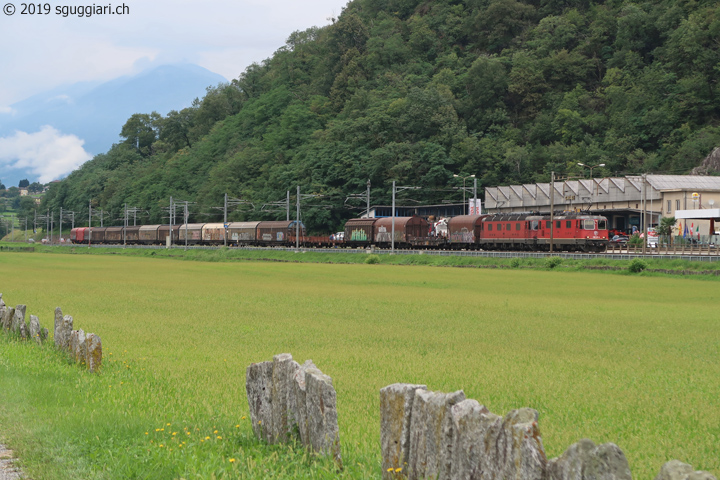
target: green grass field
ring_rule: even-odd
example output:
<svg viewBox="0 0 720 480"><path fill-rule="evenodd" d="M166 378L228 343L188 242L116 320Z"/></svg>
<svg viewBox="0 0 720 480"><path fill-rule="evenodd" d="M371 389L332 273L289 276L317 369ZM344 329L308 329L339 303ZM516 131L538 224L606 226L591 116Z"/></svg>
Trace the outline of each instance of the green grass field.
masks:
<svg viewBox="0 0 720 480"><path fill-rule="evenodd" d="M75 326L102 335L105 364L101 375L90 375L52 351L0 340L0 436L18 452L29 475L34 479L82 478L380 478L378 389L393 382L425 383L434 391L462 390L500 415L525 405L539 410L544 444L549 457L560 455L570 444L582 438L619 444L628 458L635 478L652 479L665 461L676 458L720 476L720 337L717 282L696 279L508 269L468 269L415 266L302 264L257 262L213 263L113 256L0 253L0 289L7 304L25 303L52 332L52 312L57 305L75 318ZM300 362L310 358L333 379L338 395L339 422L345 470L338 474L330 463L308 456L301 449L262 445L252 437L244 388L246 366L286 351Z"/></svg>

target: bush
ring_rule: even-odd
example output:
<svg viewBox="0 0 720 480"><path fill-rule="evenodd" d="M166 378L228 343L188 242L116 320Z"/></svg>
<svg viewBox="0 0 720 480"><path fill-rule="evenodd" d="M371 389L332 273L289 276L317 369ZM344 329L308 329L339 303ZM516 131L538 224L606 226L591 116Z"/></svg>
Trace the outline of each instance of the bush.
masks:
<svg viewBox="0 0 720 480"><path fill-rule="evenodd" d="M545 266L548 268L552 269L558 266L562 263L562 259L559 257L548 257L545 261Z"/></svg>
<svg viewBox="0 0 720 480"><path fill-rule="evenodd" d="M380 263L380 258L378 255L374 254L369 254L365 260L366 265L367 264L376 264Z"/></svg>
<svg viewBox="0 0 720 480"><path fill-rule="evenodd" d="M633 273L639 273L646 269L648 265L647 264L646 262L639 258L634 258L630 263L628 270Z"/></svg>
<svg viewBox="0 0 720 480"><path fill-rule="evenodd" d="M515 268L519 268L521 264L521 260L518 258L513 258L510 262L510 267Z"/></svg>

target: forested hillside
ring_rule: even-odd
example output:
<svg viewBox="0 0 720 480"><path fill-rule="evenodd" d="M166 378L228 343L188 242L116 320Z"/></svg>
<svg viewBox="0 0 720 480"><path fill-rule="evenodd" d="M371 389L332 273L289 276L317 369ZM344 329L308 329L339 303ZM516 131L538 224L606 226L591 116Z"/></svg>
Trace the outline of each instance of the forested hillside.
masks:
<svg viewBox="0 0 720 480"><path fill-rule="evenodd" d="M286 45L271 58L250 67L237 80L213 88L190 108L166 115L140 113L130 118L120 133L120 142L51 189L42 208L86 210L89 200L119 218L123 203L150 210L142 222L160 222L170 196L193 202L190 221L218 221L224 193L253 202L233 212L232 219L284 218L285 212L260 211L263 204L285 199L286 190L325 195L306 202L302 216L312 231L330 231L358 211L347 208L346 195L364 192L368 178L372 184L372 203L390 203L390 183L424 187L409 194L423 203L462 199L462 193L448 188L463 185L453 174L478 176L480 186L548 181L550 171L581 175L577 162L607 165L593 171L594 176L641 172L686 173L720 143L718 80L720 76L720 5L710 0L608 1L576 0L354 0L330 26L290 34Z"/></svg>

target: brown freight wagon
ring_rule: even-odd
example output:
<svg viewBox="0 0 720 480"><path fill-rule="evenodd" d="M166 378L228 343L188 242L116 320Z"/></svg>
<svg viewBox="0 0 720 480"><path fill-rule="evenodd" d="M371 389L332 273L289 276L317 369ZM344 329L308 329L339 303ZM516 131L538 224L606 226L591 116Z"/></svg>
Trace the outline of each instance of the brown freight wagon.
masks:
<svg viewBox="0 0 720 480"><path fill-rule="evenodd" d="M164 242L164 236L162 240L161 240L158 234L159 229L161 225L146 225L139 227L138 238L139 243L144 244L158 244Z"/></svg>
<svg viewBox="0 0 720 480"><path fill-rule="evenodd" d="M255 244L257 241L257 226L262 222L256 221L250 222L231 222L228 227L228 241L237 245L246 245Z"/></svg>
<svg viewBox="0 0 720 480"><path fill-rule="evenodd" d="M125 230L125 239L127 244L139 244L139 234L140 226L128 226Z"/></svg>
<svg viewBox="0 0 720 480"><path fill-rule="evenodd" d="M205 244L224 244L225 240L225 224L221 223L208 223L203 226L202 231L202 242Z"/></svg>
<svg viewBox="0 0 720 480"><path fill-rule="evenodd" d="M424 244L428 238L429 232L429 224L424 218L417 216L409 217L394 217L395 246L411 246L417 243ZM375 245L390 246L392 241L393 217L383 217L376 220L373 226L374 239Z"/></svg>
<svg viewBox="0 0 720 480"><path fill-rule="evenodd" d="M107 227L105 232L104 243L113 244L123 244L123 227Z"/></svg>
<svg viewBox="0 0 720 480"><path fill-rule="evenodd" d="M202 240L202 231L204 224L195 223L193 224L181 224L179 227L179 231L178 242L181 244L199 244Z"/></svg>
<svg viewBox="0 0 720 480"><path fill-rule="evenodd" d="M170 236L170 225L160 225L158 229L158 234L157 232L159 243L164 244L166 243L166 238ZM172 241L174 244L178 243L179 234L179 230L180 226L178 225L173 225L172 230Z"/></svg>
<svg viewBox="0 0 720 480"><path fill-rule="evenodd" d="M106 227L90 227L88 234L88 239L90 244L95 243L104 243L105 239L105 235Z"/></svg>
<svg viewBox="0 0 720 480"><path fill-rule="evenodd" d="M346 222L344 232L344 240L345 244L359 246L372 244L374 239L373 233L373 226L377 218L359 218L355 219L351 219Z"/></svg>
<svg viewBox="0 0 720 480"><path fill-rule="evenodd" d="M257 226L257 235L256 239L259 244L266 245L288 245L291 243L290 236L294 240L296 233L296 221L261 221ZM305 236L305 228L301 221L299 231L301 236Z"/></svg>
<svg viewBox="0 0 720 480"><path fill-rule="evenodd" d="M482 238L482 230L483 224L482 219L488 215L461 215L451 218L448 222L448 233L449 241L454 247L465 248L466 246L479 244Z"/></svg>

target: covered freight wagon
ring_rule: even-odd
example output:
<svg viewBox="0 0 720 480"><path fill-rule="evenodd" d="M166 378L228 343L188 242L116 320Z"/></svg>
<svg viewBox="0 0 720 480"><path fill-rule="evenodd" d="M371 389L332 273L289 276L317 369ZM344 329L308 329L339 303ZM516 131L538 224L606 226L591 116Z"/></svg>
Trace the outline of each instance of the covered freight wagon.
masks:
<svg viewBox="0 0 720 480"><path fill-rule="evenodd" d="M98 243L105 243L105 237L106 227L92 227L88 228L87 237L89 243L97 242Z"/></svg>
<svg viewBox="0 0 720 480"><path fill-rule="evenodd" d="M221 223L208 223L203 225L202 232L202 242L205 244L225 244L225 224Z"/></svg>
<svg viewBox="0 0 720 480"><path fill-rule="evenodd" d="M87 235L88 227L79 227L71 229L70 238L72 243L80 244L87 243Z"/></svg>
<svg viewBox="0 0 720 480"><path fill-rule="evenodd" d="M160 225L146 225L139 227L138 236L138 242L142 244L158 244L164 242L164 236L163 239L159 239L158 233Z"/></svg>
<svg viewBox="0 0 720 480"><path fill-rule="evenodd" d="M289 244L295 239L296 233L296 221L261 221L257 226L256 239L258 243L265 245L282 245ZM298 229L301 237L305 235L305 228L301 221Z"/></svg>
<svg viewBox="0 0 720 480"><path fill-rule="evenodd" d="M227 233L229 242L239 245L245 245L254 244L257 240L257 226L262 222L256 221L250 222L232 222L229 224Z"/></svg>
<svg viewBox="0 0 720 480"><path fill-rule="evenodd" d="M113 244L119 244L123 243L124 236L123 235L124 227L106 227L105 234L104 243ZM95 238L94 241L98 241Z"/></svg>
<svg viewBox="0 0 720 480"><path fill-rule="evenodd" d="M183 224L179 225L178 243L183 244L185 243L190 244L196 244L202 242L202 232L204 224L196 223L191 224Z"/></svg>
<svg viewBox="0 0 720 480"><path fill-rule="evenodd" d="M482 238L482 229L483 225L482 220L487 215L461 215L451 218L448 222L448 241L455 247L464 248L479 243Z"/></svg>
<svg viewBox="0 0 720 480"><path fill-rule="evenodd" d="M344 228L344 240L345 244L359 246L372 244L374 239L373 230L373 226L377 218L356 218L347 221Z"/></svg>
<svg viewBox="0 0 720 480"><path fill-rule="evenodd" d="M167 242L166 238L170 236L170 225L160 225L158 229L158 234L157 232L159 243L164 244ZM179 234L179 230L180 226L178 225L172 225L172 243L178 243Z"/></svg>
<svg viewBox="0 0 720 480"><path fill-rule="evenodd" d="M429 234L429 224L424 218L417 216L409 217L394 217L394 230L395 234L394 239L395 245L411 246L416 242L420 242L424 243ZM393 217L378 218L373 225L374 242L378 245L388 245L392 244Z"/></svg>

